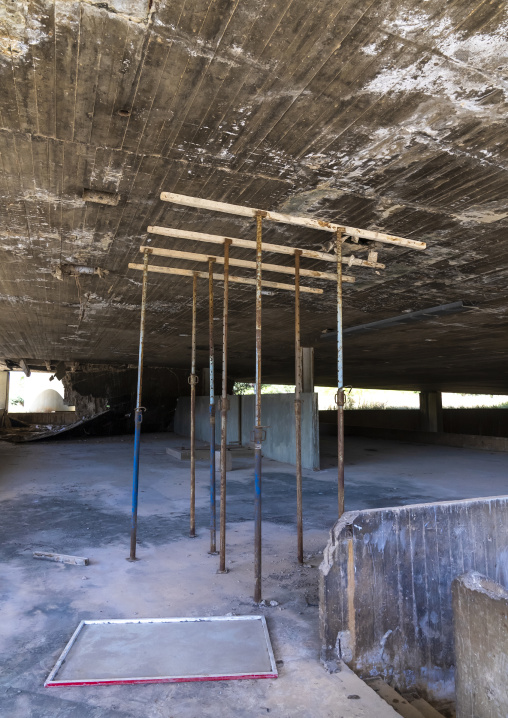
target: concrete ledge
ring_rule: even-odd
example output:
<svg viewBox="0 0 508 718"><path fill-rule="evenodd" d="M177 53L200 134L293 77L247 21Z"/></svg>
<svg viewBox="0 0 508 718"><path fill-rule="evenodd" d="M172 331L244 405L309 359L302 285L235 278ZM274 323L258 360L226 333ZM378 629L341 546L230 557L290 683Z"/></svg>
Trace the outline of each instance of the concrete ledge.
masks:
<svg viewBox="0 0 508 718"><path fill-rule="evenodd" d="M436 445L451 446L459 448L470 448L491 451L508 452L508 438L504 437L485 436L464 434L454 434L443 432L436 433L432 432L413 431L367 427L351 426L345 428L347 436L360 436L370 438Z"/></svg>
<svg viewBox="0 0 508 718"><path fill-rule="evenodd" d="M456 666L455 683L457 718L495 718L508 715L508 692L506 688L508 664L508 592L503 586L475 571L470 571L454 580L452 584L452 596Z"/></svg>

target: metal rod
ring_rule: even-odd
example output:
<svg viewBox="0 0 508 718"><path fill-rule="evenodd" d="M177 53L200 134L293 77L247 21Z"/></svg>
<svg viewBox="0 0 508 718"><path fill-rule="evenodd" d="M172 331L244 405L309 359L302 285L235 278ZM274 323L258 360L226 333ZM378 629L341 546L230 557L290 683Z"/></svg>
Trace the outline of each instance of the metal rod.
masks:
<svg viewBox="0 0 508 718"><path fill-rule="evenodd" d="M209 369L209 403L210 425L210 549L209 554L216 554L216 480L215 457L215 429L216 425L215 406L214 355L214 299L213 276L213 265L216 258L209 258Z"/></svg>
<svg viewBox="0 0 508 718"><path fill-rule="evenodd" d="M195 270L182 269L170 267L150 265L148 271L174 275L193 277ZM294 285L277 282L263 281L262 284L263 288L284 289L282 290L294 291ZM252 278L228 275L229 282L242 284L256 286L256 280ZM299 291L312 294L323 294L323 290L318 288L301 286ZM129 263L129 268L133 269L142 270L144 265ZM219 281L224 281L224 274L214 274L213 279ZM208 279L208 272L197 272L199 278ZM351 281L355 282L353 277L348 277ZM345 280L348 275L344 275Z"/></svg>
<svg viewBox="0 0 508 718"><path fill-rule="evenodd" d="M190 537L196 537L195 526L195 418L196 386L198 378L196 374L196 319L197 297L197 274L195 273L193 277L192 296L192 310L191 353L191 373L189 377L189 382L191 386L191 415L190 438Z"/></svg>
<svg viewBox="0 0 508 718"><path fill-rule="evenodd" d="M256 218L257 227L256 238L256 332L255 336L256 344L256 358L255 391L256 395L255 412L255 427L254 431L255 447L255 494L254 521L255 525L254 546L255 579L254 592L254 602L259 603L262 597L262 478L262 437L263 429L261 425L261 371L262 307L262 227L263 213L257 213Z"/></svg>
<svg viewBox="0 0 508 718"><path fill-rule="evenodd" d="M343 353L342 288L342 231L338 229L336 237L337 273L337 407L338 457L338 513L339 519L344 512L344 506L345 502L344 493L344 393L343 366Z"/></svg>
<svg viewBox="0 0 508 718"><path fill-rule="evenodd" d="M204 262L208 261L209 255L196 252L189 252L158 247L150 247L153 255ZM264 242L262 251L269 251L270 247L275 246L278 251L280 246L284 251L276 252L287 255L293 255L298 251L305 258L304 251L312 255L311 259L322 259L335 262L335 256L309 250L304 250L276 245L268 245ZM342 257L342 263L352 266L362 266L377 269L384 269L385 265L376 261L364 260L358 258L353 255ZM304 276L320 278L336 281L336 276L334 272L326 272L315 270L300 269L300 275ZM295 271L291 266L263 263L262 267L263 271L282 273L294 275ZM256 264L254 261L230 258L230 266L235 266L247 268L255 268ZM199 236L199 240L195 236L189 238L198 241L208 241L207 237L213 237L219 240L209 243L223 244L224 238L220 236L210 235L193 232L186 233ZM233 240L233 244L240 241L249 243L255 249L255 243L247 240ZM223 263L223 257L215 257L218 264ZM184 234L187 232L176 230L177 235ZM141 245L140 252L144 252L145 246Z"/></svg>
<svg viewBox="0 0 508 718"><path fill-rule="evenodd" d="M143 271L140 329L138 364L137 393L136 397L135 420L134 450L133 471L132 505L131 524L130 553L129 560L133 561L136 560L136 547L138 500L139 474L140 439L142 418L144 409L141 405L142 391L142 378L144 349L147 283L149 250L144 254Z"/></svg>
<svg viewBox="0 0 508 718"><path fill-rule="evenodd" d="M301 450L301 420L302 404L301 399L302 377L302 364L300 330L300 293L299 289L300 271L300 253L296 251L295 256L295 435L296 457L296 482L297 504L297 557L299 563L303 563L303 516L302 493L302 473Z"/></svg>
<svg viewBox="0 0 508 718"><path fill-rule="evenodd" d="M416 249L425 249L425 243L370 230L366 230L350 227L345 227L323 220L265 211L238 205L219 202L167 192L162 192L160 196L161 200L187 206L215 211L247 217L257 217L261 213L264 219L271 221L306 227L335 233L339 230L350 236L360 237L377 241L395 244Z"/></svg>
<svg viewBox="0 0 508 718"><path fill-rule="evenodd" d="M229 255L230 241L225 241L224 246L224 284L223 307L223 340L222 363L222 385L221 408L221 433L220 466L221 473L220 482L220 491L221 495L220 508L220 548L219 573L227 573L225 562L226 550L226 462L227 440L227 414L228 408L227 385L227 352L228 330L228 310L229 288Z"/></svg>

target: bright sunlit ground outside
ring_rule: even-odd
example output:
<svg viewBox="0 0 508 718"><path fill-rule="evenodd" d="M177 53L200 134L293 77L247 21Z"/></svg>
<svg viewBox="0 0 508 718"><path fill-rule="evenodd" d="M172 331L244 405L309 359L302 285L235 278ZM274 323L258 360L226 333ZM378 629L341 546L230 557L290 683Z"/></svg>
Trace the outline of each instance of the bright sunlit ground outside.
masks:
<svg viewBox="0 0 508 718"><path fill-rule="evenodd" d="M346 409L419 409L419 392L413 391L382 390L354 388L350 390L346 388ZM442 393L442 403L444 408L476 408L480 407L489 408L508 408L508 395ZM315 387L315 391L318 395L318 402L319 410L336 409L335 396L337 392L336 388L330 387ZM293 393L295 389L294 385L284 385L268 384L262 386L262 394L287 393ZM234 394L254 394L254 384L235 383Z"/></svg>
<svg viewBox="0 0 508 718"><path fill-rule="evenodd" d="M35 411L40 412L44 411L73 410L63 403L64 389L62 382L56 379L50 380L51 373L39 372L32 372L29 378L24 373L11 371L9 378L9 413L22 413ZM54 392L58 393L56 397Z"/></svg>

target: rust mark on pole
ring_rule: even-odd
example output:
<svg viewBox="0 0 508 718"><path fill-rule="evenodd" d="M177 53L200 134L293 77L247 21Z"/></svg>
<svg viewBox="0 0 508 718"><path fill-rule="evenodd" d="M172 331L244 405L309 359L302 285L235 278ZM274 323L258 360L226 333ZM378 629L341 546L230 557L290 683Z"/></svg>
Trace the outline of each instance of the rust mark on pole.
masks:
<svg viewBox="0 0 508 718"><path fill-rule="evenodd" d="M301 423L302 403L301 399L302 379L302 364L300 330L300 259L301 253L298 249L295 253L295 400L294 404L295 408L295 435L296 457L296 483L297 505L297 557L299 563L303 563L303 515L302 492L302 473L301 450Z"/></svg>
<svg viewBox="0 0 508 718"><path fill-rule="evenodd" d="M136 557L137 519L138 509L139 465L141 424L143 416L144 409L141 405L142 395L142 380L144 353L145 329L148 264L150 250L147 250L144 255L142 287L142 291L139 346L137 388L135 416L134 454L131 523L130 552L128 560L135 561Z"/></svg>
<svg viewBox="0 0 508 718"><path fill-rule="evenodd" d="M343 333L342 310L342 230L338 229L336 235L337 273L337 394L336 398L337 402L337 426L338 448L338 516L341 517L344 512L345 499L344 494L344 393L343 366Z"/></svg>
<svg viewBox="0 0 508 718"><path fill-rule="evenodd" d="M223 340L222 363L222 392L220 409L221 411L221 421L220 478L220 556L218 573L228 573L225 563L226 547L226 470L227 432L227 414L228 408L227 385L227 353L228 331L228 311L229 289L229 252L231 240L224 241L224 275L223 316Z"/></svg>
<svg viewBox="0 0 508 718"><path fill-rule="evenodd" d="M191 388L191 416L190 439L190 537L196 537L195 528L195 408L196 386L198 379L196 372L196 316L197 294L197 284L198 274L194 273L193 277L192 294L192 324L191 373L189 377L189 381Z"/></svg>
<svg viewBox="0 0 508 718"><path fill-rule="evenodd" d="M213 276L213 266L216 258L210 257L208 261L209 275L209 382L209 405L210 427L210 549L209 553L214 555L217 554L216 545L216 480L215 457L215 437L216 417L215 413L214 350L214 299Z"/></svg>
<svg viewBox="0 0 508 718"><path fill-rule="evenodd" d="M262 451L263 429L261 425L261 371L262 307L262 230L263 212L256 212L256 219L257 228L256 235L256 332L255 336L256 346L256 373L255 378L256 382L255 389L256 394L254 439L255 445L255 502L254 519L255 525L254 548L255 579L254 592L254 602L259 603L262 598Z"/></svg>

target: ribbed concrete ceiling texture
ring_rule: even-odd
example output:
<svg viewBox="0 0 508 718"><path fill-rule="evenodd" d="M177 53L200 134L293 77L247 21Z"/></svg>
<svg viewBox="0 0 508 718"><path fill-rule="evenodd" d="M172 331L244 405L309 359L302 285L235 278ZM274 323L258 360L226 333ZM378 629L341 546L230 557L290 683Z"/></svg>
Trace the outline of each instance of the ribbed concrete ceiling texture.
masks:
<svg viewBox="0 0 508 718"><path fill-rule="evenodd" d="M426 241L426 253L379 245L379 259L387 269L347 268L357 283L345 286L344 322L348 327L459 300L476 302L478 310L346 338L346 383L362 386L507 392L508 386L507 316L508 280L507 138L508 36L507 4L501 0L148 0L81 1L16 0L0 4L0 189L1 195L0 358L101 363L134 363L137 356L141 278L127 263L140 260L139 244L213 253L218 247L147 235L146 227L154 224L255 239L254 223L241 218L170 205L159 200L161 190L320 218ZM191 286L190 279L149 274L146 363L184 368L189 362ZM279 291L263 296L263 364L266 380L293 382L293 294ZM335 376L334 342L319 342L320 332L335 327L335 287L331 281L309 280L326 291L322 296L302 296L302 344L316 346L316 382L333 384ZM254 291L238 284L231 289L230 371L237 378L251 378L254 370ZM270 224L265 232L266 241L316 248L332 239L328 233ZM207 345L207 286L200 280L198 347ZM120 198L116 207L83 201L84 189L113 192ZM69 276L68 264L101 269L94 275ZM203 269L203 265L157 257L153 263ZM302 260L304 268L334 269L320 262ZM266 261L291 264L292 258L266 254ZM231 250L234 257L254 259L251 250ZM216 314L219 319L222 285L217 284ZM206 352L199 350L198 364L206 366ZM265 278L287 282L283 274ZM252 270L234 270L252 277Z"/></svg>

